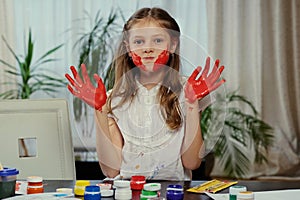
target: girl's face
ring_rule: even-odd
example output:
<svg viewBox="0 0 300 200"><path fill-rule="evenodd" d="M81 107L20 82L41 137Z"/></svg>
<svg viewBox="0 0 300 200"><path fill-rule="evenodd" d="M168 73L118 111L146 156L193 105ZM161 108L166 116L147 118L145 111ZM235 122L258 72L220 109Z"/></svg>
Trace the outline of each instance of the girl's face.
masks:
<svg viewBox="0 0 300 200"><path fill-rule="evenodd" d="M145 22L139 22L132 27L129 31L129 35L127 47L129 54L136 66L145 71L152 72L156 71L165 66L168 62L170 53L174 53L177 45L177 43L174 39L173 42L169 34L166 29L162 28L156 23L151 21Z"/></svg>

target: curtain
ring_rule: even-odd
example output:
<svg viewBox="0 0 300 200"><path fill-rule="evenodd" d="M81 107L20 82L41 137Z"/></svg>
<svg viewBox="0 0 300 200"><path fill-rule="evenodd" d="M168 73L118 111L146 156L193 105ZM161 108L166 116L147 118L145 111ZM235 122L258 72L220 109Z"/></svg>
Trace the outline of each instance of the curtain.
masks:
<svg viewBox="0 0 300 200"><path fill-rule="evenodd" d="M14 59L12 54L10 53L3 40L2 37L6 38L5 39L11 47L15 47L14 40L14 17L9 13L13 13L13 2L9 0L1 0L0 3L0 37L1 35L0 42L0 59L6 61L11 64L14 64ZM2 63L0 63L0 81L1 83L11 81L15 81L9 76L5 75L4 71L9 68L7 66ZM14 88L12 85L4 84L0 84L0 93Z"/></svg>
<svg viewBox="0 0 300 200"><path fill-rule="evenodd" d="M255 106L261 114L261 118L275 128L275 139L274 146L269 149L268 159L269 163L262 166L252 165L248 177L282 175L291 176L300 175L300 71L299 67L300 61L300 1L296 0L229 0L225 1L217 0L207 0L208 36L208 45L209 53L214 57L218 57L225 66L224 76L227 80L226 85L228 91L230 91L238 89L239 94L244 95L253 102ZM212 176L222 176L223 172L218 169L218 161L212 172Z"/></svg>

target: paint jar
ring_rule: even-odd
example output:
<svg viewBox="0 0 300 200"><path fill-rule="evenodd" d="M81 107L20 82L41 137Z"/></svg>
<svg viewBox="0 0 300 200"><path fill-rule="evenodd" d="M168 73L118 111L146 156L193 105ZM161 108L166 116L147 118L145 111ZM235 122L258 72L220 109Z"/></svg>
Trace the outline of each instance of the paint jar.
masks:
<svg viewBox="0 0 300 200"><path fill-rule="evenodd" d="M117 200L131 200L132 198L132 192L130 186L130 181L124 180L115 180L114 183L115 190L115 194L114 198Z"/></svg>
<svg viewBox="0 0 300 200"><path fill-rule="evenodd" d="M18 170L14 168L10 168L4 167L3 170L0 170L0 199L10 197L15 195L16 181L17 176L19 173L19 171Z"/></svg>
<svg viewBox="0 0 300 200"><path fill-rule="evenodd" d="M141 176L137 175L138 176L133 176L131 177L130 186L132 190L142 190L145 183L146 183L146 179L145 176Z"/></svg>
<svg viewBox="0 0 300 200"><path fill-rule="evenodd" d="M100 200L101 198L100 187L95 185L88 185L90 186L86 186L85 189L84 196L84 200Z"/></svg>
<svg viewBox="0 0 300 200"><path fill-rule="evenodd" d="M231 186L229 189L229 199L231 200L235 200L237 199L237 195L240 191L241 192L247 191L247 189L245 186L241 186L237 185L235 186Z"/></svg>
<svg viewBox="0 0 300 200"><path fill-rule="evenodd" d="M160 196L161 184L159 183L146 183L145 185L144 183L143 189L140 195L140 200L143 200L156 198Z"/></svg>
<svg viewBox="0 0 300 200"><path fill-rule="evenodd" d="M173 185L168 185L166 194L167 200L183 200L184 196L184 194L183 187L181 185L177 184L171 184Z"/></svg>
<svg viewBox="0 0 300 200"><path fill-rule="evenodd" d="M244 192L239 192L237 195L237 200L254 200L254 193L251 191L242 191Z"/></svg>
<svg viewBox="0 0 300 200"><path fill-rule="evenodd" d="M85 188L85 187L90 185L90 181L86 180L77 180L74 187L74 192L75 196L84 196Z"/></svg>
<svg viewBox="0 0 300 200"><path fill-rule="evenodd" d="M146 183L146 179L145 176L137 175L131 177L130 185L132 192L132 200L140 200L140 195L144 185Z"/></svg>
<svg viewBox="0 0 300 200"><path fill-rule="evenodd" d="M42 193L44 192L43 182L43 178L39 176L30 176L28 177L27 178L27 194L31 194Z"/></svg>

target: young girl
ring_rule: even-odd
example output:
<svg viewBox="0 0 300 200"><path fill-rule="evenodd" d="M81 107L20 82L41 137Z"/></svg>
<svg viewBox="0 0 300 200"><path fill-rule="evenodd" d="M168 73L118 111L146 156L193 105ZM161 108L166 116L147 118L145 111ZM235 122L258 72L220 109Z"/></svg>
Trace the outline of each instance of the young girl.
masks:
<svg viewBox="0 0 300 200"><path fill-rule="evenodd" d="M225 80L219 78L225 66L220 67L217 59L212 71L209 75L210 59L206 59L206 65L200 77L198 77L202 67L197 67L190 77L187 79L179 75L180 61L180 29L175 20L165 11L159 8L142 8L133 14L126 23L123 29L122 40L113 64L115 68L115 83L107 98L104 85L100 77L95 73L94 78L97 83L96 89L91 83L84 64L81 65L83 81L73 66L70 67L74 78L66 73L66 77L70 82L68 88L72 94L86 102L96 110L95 117L97 122L96 145L100 165L103 172L106 176L112 178L118 175L124 178L130 179L132 175L144 175L149 179L172 180L191 180L191 170L198 168L201 162L204 146L199 123L199 108L198 101L223 84Z"/></svg>

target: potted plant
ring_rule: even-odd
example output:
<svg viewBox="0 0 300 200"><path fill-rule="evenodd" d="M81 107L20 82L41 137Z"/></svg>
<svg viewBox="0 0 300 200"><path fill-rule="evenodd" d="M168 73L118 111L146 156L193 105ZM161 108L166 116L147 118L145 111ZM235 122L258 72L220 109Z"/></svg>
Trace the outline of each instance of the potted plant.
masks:
<svg viewBox="0 0 300 200"><path fill-rule="evenodd" d="M217 102L225 106L225 112L226 114L224 118L223 128L221 133L214 132L220 124L220 122L216 123L215 117L220 116L224 108L212 105L208 106L201 114L201 127L204 140L207 145L211 147L211 152L208 157L212 155L220 160L220 163L225 175L228 177L237 178L243 177L247 172L251 163L251 161L246 152L242 150L247 148L253 145L255 156L254 163L261 164L267 161L266 155L269 147L273 144L273 128L267 123L260 119L257 111L252 103L244 96L238 95L236 91L234 91L226 94L225 96L217 95ZM242 106L247 106L250 111L246 112L241 109Z"/></svg>
<svg viewBox="0 0 300 200"><path fill-rule="evenodd" d="M66 82L63 78L61 79L51 75L51 71L48 69L42 67L43 64L55 61L56 59L48 57L62 47L62 44L55 47L49 50L33 63L34 47L34 43L32 40L31 28L29 30L27 46L25 49L24 55L17 55L13 50L3 36L2 38L11 54L13 55L16 61L18 66L16 67L2 59L0 59L0 62L8 67L10 69L5 70L5 74L13 76L11 77L16 77L17 83L14 81L3 82L2 84L8 84L12 85L16 84L16 89L11 89L0 94L0 98L5 99L29 99L32 94L38 91L42 91L52 96L57 92L59 87L65 87Z"/></svg>

